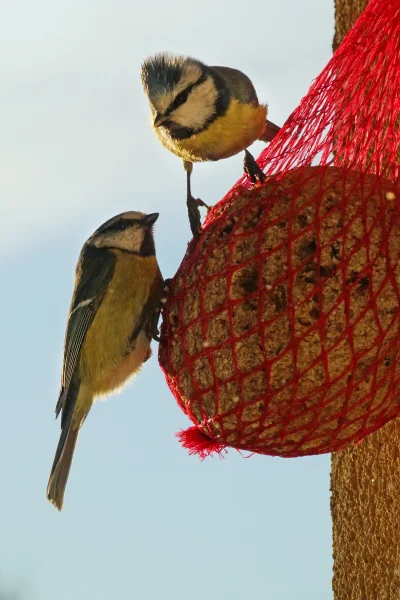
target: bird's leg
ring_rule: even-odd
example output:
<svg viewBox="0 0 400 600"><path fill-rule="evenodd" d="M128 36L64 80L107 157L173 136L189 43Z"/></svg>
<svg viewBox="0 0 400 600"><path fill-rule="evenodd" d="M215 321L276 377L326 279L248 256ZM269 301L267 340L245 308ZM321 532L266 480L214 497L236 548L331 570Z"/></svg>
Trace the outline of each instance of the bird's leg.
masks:
<svg viewBox="0 0 400 600"><path fill-rule="evenodd" d="M191 183L190 179L193 167L192 163L187 161L183 161L184 168L186 172L187 176L187 206L189 221L193 237L197 239L201 231L201 217L199 209L199 206L203 206L209 208L201 199L196 199L192 196L191 191Z"/></svg>
<svg viewBox="0 0 400 600"><path fill-rule="evenodd" d="M265 175L259 166L250 152L245 148L245 156L243 165L245 173L250 177L252 183L255 184L257 180L261 183L265 182Z"/></svg>
<svg viewBox="0 0 400 600"><path fill-rule="evenodd" d="M164 285L163 292L158 305L153 316L150 327L150 331L149 333L152 339L160 343L162 340L160 336L160 332L158 328L158 322L162 307L167 301L169 290L170 292L169 284L171 280L169 279L164 280Z"/></svg>
<svg viewBox="0 0 400 600"><path fill-rule="evenodd" d="M162 305L164 298L160 298L160 300L154 311L153 315L149 323L148 328L148 334L149 338L159 343L161 341L159 328L158 327L158 323L161 311Z"/></svg>
<svg viewBox="0 0 400 600"><path fill-rule="evenodd" d="M152 329L151 338L155 341L159 343L161 342L160 332L157 326L157 324L155 324ZM151 357L151 354L150 355Z"/></svg>

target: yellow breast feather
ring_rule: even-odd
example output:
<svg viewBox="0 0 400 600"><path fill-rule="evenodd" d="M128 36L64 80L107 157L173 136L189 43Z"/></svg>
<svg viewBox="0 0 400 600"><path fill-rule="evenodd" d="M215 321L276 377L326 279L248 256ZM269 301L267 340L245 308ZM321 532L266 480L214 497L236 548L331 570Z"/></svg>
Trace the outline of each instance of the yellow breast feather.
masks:
<svg viewBox="0 0 400 600"><path fill-rule="evenodd" d="M149 296L151 287L158 272L158 265L155 256L141 257L116 251L117 259L114 275L92 324L87 333L82 350L81 368L84 372L83 380L90 381L94 395L102 395L118 388L125 380L128 374L133 374L138 367L143 361L144 356L136 357L129 357L130 347L129 337L133 332L141 316L143 308ZM144 355L148 350L150 342L141 335L137 350Z"/></svg>
<svg viewBox="0 0 400 600"><path fill-rule="evenodd" d="M173 153L186 161L193 162L212 161L227 158L241 152L253 143L262 133L265 127L267 107L263 105L244 104L232 98L226 113L214 121L203 131L183 140L176 140L171 137L166 129L161 127L154 129L157 135L164 146Z"/></svg>

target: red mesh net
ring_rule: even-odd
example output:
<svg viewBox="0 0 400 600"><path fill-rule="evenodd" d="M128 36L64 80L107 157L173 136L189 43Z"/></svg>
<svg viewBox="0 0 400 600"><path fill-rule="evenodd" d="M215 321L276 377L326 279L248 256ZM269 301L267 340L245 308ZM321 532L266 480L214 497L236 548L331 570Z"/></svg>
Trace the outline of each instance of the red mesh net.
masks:
<svg viewBox="0 0 400 600"><path fill-rule="evenodd" d="M229 446L265 454L290 457L334 451L359 441L400 413L399 380L400 188L399 184L400 108L400 0L372 0L275 140L264 150L258 161L269 177L262 186L251 187L247 178L242 178L223 200L209 212L199 243L192 243L170 286L169 298L164 310L159 359L172 393L195 426L177 435L185 447L203 457Z"/></svg>

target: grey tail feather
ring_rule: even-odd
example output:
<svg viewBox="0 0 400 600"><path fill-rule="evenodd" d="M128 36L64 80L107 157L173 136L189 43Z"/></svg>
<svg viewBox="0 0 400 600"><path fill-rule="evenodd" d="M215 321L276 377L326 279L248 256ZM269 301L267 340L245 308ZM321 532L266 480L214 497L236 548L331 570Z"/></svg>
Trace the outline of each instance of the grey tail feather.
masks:
<svg viewBox="0 0 400 600"><path fill-rule="evenodd" d="M62 387L60 392L56 407L55 411L56 417L57 419L62 408L64 401L64 396L65 392L63 387Z"/></svg>
<svg viewBox="0 0 400 600"><path fill-rule="evenodd" d="M70 387L66 404L66 409L62 416L62 429L51 471L46 494L48 500L56 506L61 512L63 505L63 501L64 493L71 465L75 447L80 428L74 429L72 426L72 418L79 392L80 386L78 382L73 382Z"/></svg>
<svg viewBox="0 0 400 600"><path fill-rule="evenodd" d="M60 512L63 507L65 489L67 482L74 452L79 432L79 429L73 429L71 425L69 429L63 444L59 459L55 465L53 465L52 472L49 479L46 497Z"/></svg>
<svg viewBox="0 0 400 600"><path fill-rule="evenodd" d="M262 134L258 139L263 141L266 142L270 142L279 132L281 128L270 121L266 120L265 128Z"/></svg>

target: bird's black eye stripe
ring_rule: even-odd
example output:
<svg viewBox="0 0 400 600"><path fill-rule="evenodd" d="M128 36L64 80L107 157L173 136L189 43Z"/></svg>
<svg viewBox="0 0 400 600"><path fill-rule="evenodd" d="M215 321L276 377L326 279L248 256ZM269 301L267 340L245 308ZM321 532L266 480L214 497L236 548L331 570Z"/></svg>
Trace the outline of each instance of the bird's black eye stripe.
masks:
<svg viewBox="0 0 400 600"><path fill-rule="evenodd" d="M188 97L194 86L195 85L191 85L181 92L175 99L172 105L173 109L178 107L185 103Z"/></svg>
<svg viewBox="0 0 400 600"><path fill-rule="evenodd" d="M117 231L121 231L125 230L129 227L130 227L134 224L132 220L121 218L113 224L110 228L111 229Z"/></svg>
<svg viewBox="0 0 400 600"><path fill-rule="evenodd" d="M135 225L140 225L141 221L137 219L129 219L121 218L116 221L110 224L103 229L102 232L114 232L123 231Z"/></svg>
<svg viewBox="0 0 400 600"><path fill-rule="evenodd" d="M189 95L193 89L202 83L206 80L206 74L204 73L196 82L190 85L177 95L174 100L168 108L167 115L173 111L177 108L185 103L189 96Z"/></svg>
<svg viewBox="0 0 400 600"><path fill-rule="evenodd" d="M170 112L174 110L185 103L190 93L194 87L194 83L178 94L170 106L168 112Z"/></svg>

